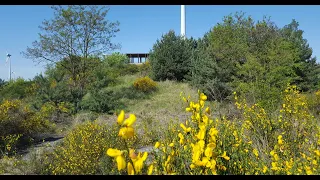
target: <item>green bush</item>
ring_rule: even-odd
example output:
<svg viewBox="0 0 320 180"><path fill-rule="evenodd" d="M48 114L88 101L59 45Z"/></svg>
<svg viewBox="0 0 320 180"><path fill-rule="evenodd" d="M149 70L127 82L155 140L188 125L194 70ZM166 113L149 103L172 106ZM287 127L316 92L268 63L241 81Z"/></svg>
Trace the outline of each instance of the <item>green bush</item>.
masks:
<svg viewBox="0 0 320 180"><path fill-rule="evenodd" d="M93 112L102 113L107 113L112 114L116 108L120 106L120 102L118 97L115 91L108 89L104 89L100 90L94 90L84 97L80 104L82 110L88 110Z"/></svg>
<svg viewBox="0 0 320 180"><path fill-rule="evenodd" d="M21 99L26 97L29 95L27 90L30 85L33 82L25 80L22 78L18 78L16 79L6 83L4 82L0 82L1 83L3 83L0 86L0 92L1 96L0 97L0 101L6 99Z"/></svg>
<svg viewBox="0 0 320 180"><path fill-rule="evenodd" d="M106 55L103 60L104 63L110 67L123 66L124 64L128 64L129 62L129 58L124 54L118 53L120 52L115 52L110 55Z"/></svg>
<svg viewBox="0 0 320 180"><path fill-rule="evenodd" d="M203 38L199 39L197 42L197 48L192 55L191 70L192 73L188 80L192 85L201 90L208 95L209 100L216 100L221 102L223 100L231 94L232 89L229 83L231 80L231 75L233 68L231 62L218 61L215 57L211 52L212 48L211 36L211 32L205 34Z"/></svg>
<svg viewBox="0 0 320 180"><path fill-rule="evenodd" d="M139 91L141 91L147 93L154 91L157 89L157 83L153 81L153 80L146 76L147 77L142 77L137 79L133 84L134 88Z"/></svg>
<svg viewBox="0 0 320 180"><path fill-rule="evenodd" d="M105 113L112 114L118 110L126 108L126 104L125 99L144 99L148 97L148 94L145 92L150 92L156 90L156 83L149 78L145 81L144 77L142 82L139 81L137 88L135 86L131 85L123 87L119 86L118 89L116 86L112 87L106 87L100 90L96 88L92 89L82 100L80 104L82 111L89 111L97 113Z"/></svg>
<svg viewBox="0 0 320 180"><path fill-rule="evenodd" d="M128 87L123 87L116 90L115 91L116 96L123 99L144 99L148 97L148 94L147 94L142 91L137 90L134 86L130 86ZM120 108L119 106L118 108Z"/></svg>
<svg viewBox="0 0 320 180"><path fill-rule="evenodd" d="M288 83L292 83L299 79L299 75L296 74L296 69L302 66L299 62L299 48L290 40L281 35L281 29L276 26L270 19L265 18L261 21L256 22L249 16L245 17L244 13L237 13L234 15L226 16L221 23L214 26L203 38L198 41L197 48L193 54L193 58L191 68L191 83L203 91L208 94L208 98L221 101L229 97L233 91L237 91L251 103L259 103L266 111L273 111L280 105L281 93L285 88Z"/></svg>
<svg viewBox="0 0 320 180"><path fill-rule="evenodd" d="M193 43L194 43L193 39L183 39L182 37L175 35L175 33L172 29L168 33L162 36L161 40L157 40L157 41L153 46L152 50L151 50L149 58L152 69L152 78L157 81L162 80L174 80L181 81L185 79L190 72L190 68L191 56L193 48L194 48Z"/></svg>
<svg viewBox="0 0 320 180"><path fill-rule="evenodd" d="M127 75L131 75L135 74L139 72L139 68L138 65L134 64L126 64L123 68L119 69L120 73L122 76Z"/></svg>
<svg viewBox="0 0 320 180"><path fill-rule="evenodd" d="M119 77L120 73L118 69L116 68L112 68L104 66L99 66L101 67L98 67L93 71L92 76L90 79L91 82L87 88L89 91L97 89L101 89L113 84L116 82L116 78Z"/></svg>
<svg viewBox="0 0 320 180"><path fill-rule="evenodd" d="M43 106L49 106L54 109L53 113L51 115L50 120L55 123L64 121L70 117L73 112L75 107L74 107L72 95L69 89L68 84L64 78L66 77L62 74L59 74L59 71L55 71L58 69L46 69L46 76L43 76L42 74L35 76L33 82L29 88L28 87L29 92L33 95L29 97L30 103L35 110L39 110Z"/></svg>
<svg viewBox="0 0 320 180"><path fill-rule="evenodd" d="M6 84L7 82L4 80L0 78L0 88Z"/></svg>

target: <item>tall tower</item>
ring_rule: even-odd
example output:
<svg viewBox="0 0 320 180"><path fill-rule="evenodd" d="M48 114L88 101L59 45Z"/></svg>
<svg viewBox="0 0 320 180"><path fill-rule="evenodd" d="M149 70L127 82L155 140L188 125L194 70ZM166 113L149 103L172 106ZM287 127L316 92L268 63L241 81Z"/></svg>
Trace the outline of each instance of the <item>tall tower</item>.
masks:
<svg viewBox="0 0 320 180"><path fill-rule="evenodd" d="M185 5L181 5L181 37L182 35L185 39L186 29L186 20L185 9Z"/></svg>
<svg viewBox="0 0 320 180"><path fill-rule="evenodd" d="M6 62L8 63L9 60L9 81L11 81L11 72L12 74L11 69L11 59L10 58L11 56L8 52L7 54L7 58Z"/></svg>

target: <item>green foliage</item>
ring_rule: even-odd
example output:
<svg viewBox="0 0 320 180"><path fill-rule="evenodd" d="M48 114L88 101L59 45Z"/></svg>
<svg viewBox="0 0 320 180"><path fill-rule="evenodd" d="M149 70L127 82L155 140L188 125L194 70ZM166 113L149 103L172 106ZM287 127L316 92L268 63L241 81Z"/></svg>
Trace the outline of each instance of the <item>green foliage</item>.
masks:
<svg viewBox="0 0 320 180"><path fill-rule="evenodd" d="M119 99L119 101L126 100L126 99L137 100L145 99L149 97L149 94L142 91L138 90L133 86L132 85L128 87L122 87L118 89L115 90L116 95ZM123 109L126 103L127 102L123 102L123 103L119 105L120 106L115 109L121 109L121 106Z"/></svg>
<svg viewBox="0 0 320 180"><path fill-rule="evenodd" d="M87 6L79 5L69 5L67 6L53 6L51 7L54 13L52 19L43 21L42 25L38 27L43 31L39 35L39 41L33 42L32 47L28 47L26 51L22 54L28 58L41 62L55 63L60 61L65 58L71 59L73 56L87 58L91 56L99 56L111 50L118 48L118 45L111 42L111 40L119 30L119 22L112 22L106 19L109 9L107 6L86 5Z"/></svg>
<svg viewBox="0 0 320 180"><path fill-rule="evenodd" d="M130 75L137 73L139 70L138 66L135 64L129 64L130 60L125 54L122 54L118 52L116 52L109 55L104 56L103 60L102 60L104 68L109 70L110 75L113 75L115 78L119 76Z"/></svg>
<svg viewBox="0 0 320 180"><path fill-rule="evenodd" d="M122 54L118 52L115 52L110 55L106 55L103 60L103 62L107 65L111 67L122 67L124 65L129 63L129 58L124 54Z"/></svg>
<svg viewBox="0 0 320 180"><path fill-rule="evenodd" d="M65 74L60 70L56 68L48 67L45 73L45 77L41 74L36 76L33 81L33 83L29 89L33 96L31 97L33 101L30 103L35 110L39 110L43 106L50 106L50 108L55 109L51 115L50 120L54 122L61 122L65 121L67 117L71 115L74 110L73 97L68 86L68 84L65 79Z"/></svg>
<svg viewBox="0 0 320 180"><path fill-rule="evenodd" d="M0 78L0 88L6 84L6 81Z"/></svg>
<svg viewBox="0 0 320 180"><path fill-rule="evenodd" d="M65 76L62 72L55 68L49 68L45 71L45 75L40 74L34 77L32 87L33 85L33 91L35 99L39 100L42 104L48 102L52 102L56 104L60 103L61 102L72 102L72 99L70 91L68 89L68 85L66 81L64 80Z"/></svg>
<svg viewBox="0 0 320 180"><path fill-rule="evenodd" d="M297 79L295 79L295 84L297 84L301 89L303 91L315 90L316 87L320 80L320 77L316 74L319 74L320 70L320 67L318 63L316 63L316 58L312 56L312 49L309 45L306 39L303 38L303 32L300 28L298 30L299 24L294 18L291 23L283 27L280 31L281 35L287 40L293 43L296 49L297 47L297 52L299 57L297 61L298 64L299 62L299 66L295 67L295 73L300 77Z"/></svg>
<svg viewBox="0 0 320 180"><path fill-rule="evenodd" d="M20 137L23 136L20 134L11 134L4 136L0 136L0 152L1 150L0 158L3 154L7 154L11 155L16 153L16 146Z"/></svg>
<svg viewBox="0 0 320 180"><path fill-rule="evenodd" d="M120 73L121 76L128 75L132 75L138 73L140 71L140 67L138 65L134 64L126 64L123 68L119 69Z"/></svg>
<svg viewBox="0 0 320 180"><path fill-rule="evenodd" d="M4 99L22 99L28 96L28 88L31 84L33 82L25 80L22 78L18 78L15 80L13 80L5 84L4 83L0 89L0 95L1 93L0 100L0 101Z"/></svg>
<svg viewBox="0 0 320 180"><path fill-rule="evenodd" d="M151 64L150 66L150 62L148 59L147 61L138 66L139 70L141 76L148 76L152 75L151 72L152 74Z"/></svg>
<svg viewBox="0 0 320 180"><path fill-rule="evenodd" d="M119 76L132 75L133 75L139 72L139 68L138 65L134 64L124 64L120 66L115 66L111 67L106 65L104 66L103 67L104 70L107 71L107 76L112 79L115 79L119 77Z"/></svg>
<svg viewBox="0 0 320 180"><path fill-rule="evenodd" d="M88 91L101 89L108 86L116 83L117 81L116 79L119 75L119 73L110 68L108 68L104 66L98 66L93 72L91 77L90 78L90 83L87 87L87 89Z"/></svg>
<svg viewBox="0 0 320 180"><path fill-rule="evenodd" d="M56 67L58 71L64 71L65 76L64 80L67 84L67 86L71 95L71 101L74 105L74 109L76 113L77 112L81 109L79 104L82 98L87 92L87 87L90 87L91 83L96 81L95 80L94 73L96 68L100 66L102 63L99 58L93 57L88 57L70 56L72 57L65 58L61 61L59 63L58 62Z"/></svg>
<svg viewBox="0 0 320 180"><path fill-rule="evenodd" d="M107 56L101 61L103 62L94 68L92 75L91 73L90 81L91 83L87 86L89 91L92 91L99 90L106 87L115 85L118 81L117 79L119 76L130 75L137 73L139 70L137 65L133 64L129 64L127 60L128 60L127 56L122 54L116 53L111 54L113 55Z"/></svg>
<svg viewBox="0 0 320 180"><path fill-rule="evenodd" d="M134 79L128 81L130 82L123 82L119 77L109 86L104 86L106 87L101 86L100 88L96 87L92 87L87 95L83 97L81 104L81 109L85 111L90 111L98 113L106 113L111 114L115 112L120 109L124 109L128 106L126 100L130 99L134 99L138 100L147 98L149 94L142 91L136 89L133 85ZM127 76L130 77L137 77L135 76Z"/></svg>
<svg viewBox="0 0 320 180"><path fill-rule="evenodd" d="M57 108L63 101L68 107L73 114L81 109L79 104L84 95L90 90L96 88L101 88L106 86L114 80L109 74L109 70L104 68L101 61L97 58L82 58L74 56L70 59L65 59L59 62L54 66L47 66L45 73L45 77L41 74L35 77L33 87L30 88L30 91L32 91L36 100L33 104L35 108L39 108L43 104L48 102L52 103ZM57 116L59 116L59 112L57 112Z"/></svg>
<svg viewBox="0 0 320 180"><path fill-rule="evenodd" d="M287 84L295 81L298 77L295 72L294 69L300 65L296 62L298 58L297 50L292 43L286 40L279 35L277 27L268 19L263 19L263 21L256 23L251 30L252 40L248 42L253 45L249 47L245 62L239 66L239 70L237 73L237 78L233 83L236 87L236 91L241 92L251 103L259 103L267 110L275 110L278 105L279 105L281 97L281 92L285 89Z"/></svg>
<svg viewBox="0 0 320 180"><path fill-rule="evenodd" d="M133 84L134 88L139 91L141 91L147 93L154 91L157 89L157 83L153 81L153 80L146 76L147 77L142 77L137 79Z"/></svg>
<svg viewBox="0 0 320 180"><path fill-rule="evenodd" d="M205 36L197 41L197 49L193 53L192 57L193 59L191 63L192 64L191 69L191 75L189 78L190 83L194 86L200 89L205 93L208 94L208 98L211 100L216 100L221 101L225 99L229 95L231 91L231 87L228 83L232 80L230 78L231 68L231 64L224 67L220 67L226 62L222 61L218 61L211 52L211 46L209 40L209 33L206 33Z"/></svg>
<svg viewBox="0 0 320 180"><path fill-rule="evenodd" d="M115 109L120 106L120 104L118 96L117 96L115 91L108 89L102 89L100 90L96 90L90 91L90 93L85 96L81 102L81 106L82 110L87 110L99 113L107 113L112 114Z"/></svg>
<svg viewBox="0 0 320 180"><path fill-rule="evenodd" d="M192 49L194 48L193 43L193 39L183 39L183 37L177 36L173 30L170 30L167 34L163 35L160 40L159 40L154 44L149 56L150 62L152 69L152 78L157 81L162 80L176 80L181 81L185 79L190 72L190 66Z"/></svg>
<svg viewBox="0 0 320 180"><path fill-rule="evenodd" d="M111 38L115 36L115 33L119 31L118 26L120 22L112 22L105 19L109 10L109 8L105 6L95 6L70 5L66 6L52 6L54 13L53 19L45 20L39 28L43 31L39 35L39 41L35 41L23 54L26 58L32 59L38 62L44 62L48 64L53 64L65 74L65 80L68 84L68 88L70 92L75 113L80 110L79 104L82 98L86 93L86 86L92 82L90 78L94 68L99 66L100 61L97 57L111 50L117 49L119 46L111 42Z"/></svg>
<svg viewBox="0 0 320 180"><path fill-rule="evenodd" d="M279 105L280 101L281 93L285 88L287 84L296 82L299 78L296 69L303 67L299 61L299 49L293 42L283 37L281 33L282 29L277 28L273 22L264 17L262 21L254 22L250 16L246 17L243 13L236 13L234 16L230 15L226 17L201 39L198 40L197 48L193 54L193 59L191 69L192 74L190 80L193 85L202 90L208 95L209 99L212 99L221 101L230 96L232 91L237 91L252 103L259 103L268 110L273 110Z"/></svg>

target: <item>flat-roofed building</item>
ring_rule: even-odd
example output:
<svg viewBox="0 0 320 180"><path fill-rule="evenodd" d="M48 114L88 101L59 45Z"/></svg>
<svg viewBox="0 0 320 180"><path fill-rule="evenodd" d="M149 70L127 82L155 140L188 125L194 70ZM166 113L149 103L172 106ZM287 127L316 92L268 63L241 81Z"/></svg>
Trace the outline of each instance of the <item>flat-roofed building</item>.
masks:
<svg viewBox="0 0 320 180"><path fill-rule="evenodd" d="M149 53L126 53L126 54L129 58L130 59L130 63L135 63L135 64L139 63L138 64L146 62L147 58L148 60Z"/></svg>

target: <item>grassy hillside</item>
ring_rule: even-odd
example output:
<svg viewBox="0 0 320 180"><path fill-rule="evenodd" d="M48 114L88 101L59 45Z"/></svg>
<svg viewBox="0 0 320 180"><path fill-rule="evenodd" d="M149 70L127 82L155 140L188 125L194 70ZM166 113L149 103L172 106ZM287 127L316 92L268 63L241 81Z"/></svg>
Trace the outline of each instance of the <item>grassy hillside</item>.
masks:
<svg viewBox="0 0 320 180"><path fill-rule="evenodd" d="M191 99L196 99L197 90L192 88L189 84L167 80L162 82L157 82L158 87L157 91L152 93L145 97L140 99L132 98L127 98L125 97L119 100L125 105L124 111L125 110L126 115L135 114L137 118L137 120L135 124L137 127L141 127L138 132L139 135L146 135L148 132L153 134L153 137L158 136L154 134L158 134L160 136L161 132L160 128L166 128L170 122L179 123L186 120L189 114L185 110L186 106L180 96L180 93L183 92L188 96L190 95ZM123 89L130 88L133 84L135 80L139 77L139 73L135 75L128 75L120 77L117 85L108 88L112 89L115 91L120 91ZM117 118L116 114L112 115L102 114L97 117L99 123L106 124L114 124ZM84 121L90 117L90 113L81 113L76 116L73 127Z"/></svg>

